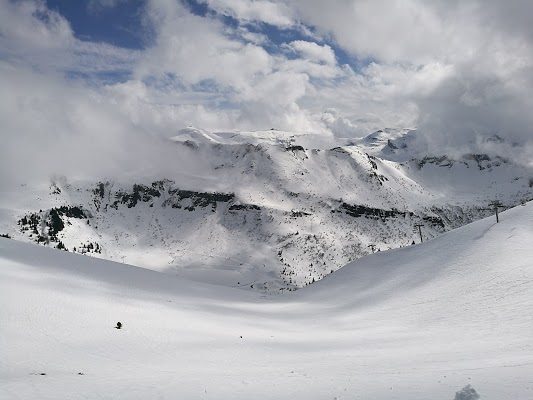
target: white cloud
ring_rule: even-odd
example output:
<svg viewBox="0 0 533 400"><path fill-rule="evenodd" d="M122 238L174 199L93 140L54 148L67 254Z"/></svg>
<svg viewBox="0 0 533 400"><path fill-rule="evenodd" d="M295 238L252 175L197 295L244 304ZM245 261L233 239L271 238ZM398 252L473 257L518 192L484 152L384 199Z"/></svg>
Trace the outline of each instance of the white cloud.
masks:
<svg viewBox="0 0 533 400"><path fill-rule="evenodd" d="M527 141L533 138L533 118L527 110L531 108L530 94L533 89L533 80L530 72L533 66L533 28L527 16L533 14L533 3L526 1L507 3L496 1L436 1L430 2L419 0L369 0L355 1L333 0L327 3L317 0L291 0L284 3L292 8L291 14L294 18L314 26L319 34L331 37L336 44L355 57L372 60L369 66L360 69L360 73L347 78L335 80L336 84L325 85L315 94L320 98L311 100L309 107L317 107L321 104L330 104L361 129L363 125L359 121L366 121L368 126L375 126L371 121L382 123L414 123L444 152L442 145L454 146L477 142L476 136L495 133L512 140Z"/></svg>
<svg viewBox="0 0 533 400"><path fill-rule="evenodd" d="M215 81L219 85L223 87L233 87L237 89L245 89L250 80L268 73L272 70L272 58L262 47L252 44L246 44L225 35L225 27L217 20L195 16L179 3L168 1L158 1L152 3L149 8L148 17L150 21L156 28L157 39L154 46L146 51L137 68L137 77L141 78L152 75L174 74L186 84L190 85L209 80Z"/></svg>
<svg viewBox="0 0 533 400"><path fill-rule="evenodd" d="M331 47L327 44L321 46L314 42L310 42L301 40L296 40L298 41L293 41L286 45L286 47L300 54L305 58L311 61L319 62L323 62L327 64L334 65L336 64L336 59L335 54Z"/></svg>
<svg viewBox="0 0 533 400"><path fill-rule="evenodd" d="M112 72L127 73L131 71L132 67L140 53L139 51L120 48L104 43L97 43L80 40L76 38L68 21L60 14L47 8L43 1L35 1L13 2L6 0L0 0L0 57L20 66L31 66L38 70L59 73L73 72L78 73L95 73Z"/></svg>
<svg viewBox="0 0 533 400"><path fill-rule="evenodd" d="M415 0L363 0L357 1L335 0L329 1L326 7L321 0L294 0L286 3L293 8L292 12L300 19L314 26L324 34L333 36L340 46L360 57L372 57L386 62L397 61L405 61L417 64L433 61L442 50L441 44L448 43L449 37L458 27L453 21L441 17L440 8L433 6L436 2L427 2Z"/></svg>
<svg viewBox="0 0 533 400"><path fill-rule="evenodd" d="M476 134L496 133L513 140L531 140L533 123L531 92L533 88L533 29L526 16L533 12L533 5L526 1L518 1L508 8L496 0L480 1L364 0L360 1L332 0L326 3L318 0L204 0L215 12L204 17L193 14L184 2L172 0L149 0L142 10L144 28L154 36L148 49L135 51L77 39L68 21L41 1L16 2L0 0L0 55L5 86L18 95L1 97L0 114L11 132L26 132L21 137L42 145L39 132L53 132L63 139L78 132L81 137L99 143L91 132L106 132L108 141L119 147L131 129L137 139L145 135L170 136L178 129L191 124L210 129L281 129L316 132L323 135L360 136L385 127L418 125L437 147L475 142ZM299 29L307 40L286 39L287 43L279 48L268 38L269 29L261 30L262 22L284 29ZM90 77L105 72L121 73L128 78L123 83L91 82L94 87L64 77L71 72L86 74ZM334 49L340 48L359 61L354 66L340 65ZM111 7L119 3L114 0L94 2L94 7ZM224 24L220 15L230 16L238 21L237 26ZM38 89L34 95L26 81ZM21 147L19 139L8 142Z"/></svg>
<svg viewBox="0 0 533 400"><path fill-rule="evenodd" d="M338 136L343 137L350 137L357 136L358 129L357 125L344 116L340 115L339 111L333 108L327 109L321 117L321 122L323 122L326 127L333 132Z"/></svg>
<svg viewBox="0 0 533 400"><path fill-rule="evenodd" d="M232 17L242 22L260 22L282 27L288 27L294 24L294 22L290 15L290 9L284 4L279 2L266 0L201 0L205 3L212 9L220 14Z"/></svg>
<svg viewBox="0 0 533 400"><path fill-rule="evenodd" d="M66 56L64 50L74 43L73 33L69 23L59 14L46 8L43 2L13 2L6 0L0 0L0 50L3 57L8 57L16 61L21 60L28 62L31 57L36 57L42 59L52 60L58 56L62 58Z"/></svg>
<svg viewBox="0 0 533 400"><path fill-rule="evenodd" d="M262 33L252 32L247 28L243 26L240 26L235 29L231 28L227 30L229 35L235 35L243 40L243 41L251 43L251 44L260 45L270 44L270 40L267 35Z"/></svg>
<svg viewBox="0 0 533 400"><path fill-rule="evenodd" d="M0 119L2 123L2 144L0 148L0 186L14 184L31 183L34 178L41 182L56 174L67 174L70 178L93 179L123 179L162 176L172 177L194 173L199 164L177 146L170 146L164 138L176 132L187 118L187 107L179 108L176 114L164 107L154 107L145 101L147 96L141 84L95 89L82 84L38 73L28 68L15 68L0 62ZM195 106L196 110L189 113L207 121L216 114L209 112L203 117L198 110L202 106Z"/></svg>
<svg viewBox="0 0 533 400"><path fill-rule="evenodd" d="M227 111L226 123L234 122L232 126L224 126L224 128L259 129L267 129L273 126L280 129L307 130L319 127L297 103L310 89L310 78L324 79L333 77L341 73L339 69L331 65L323 65L303 59L289 60L285 56L269 54L261 45L242 42L242 26L232 31L215 18L195 16L180 3L156 1L150 4L148 15L151 25L156 26L156 40L154 46L146 51L136 70L137 79L155 78L157 80L167 80L169 75L187 90L192 90L199 85L212 96L204 104L215 109L221 95L235 108ZM319 46L325 55L329 50Z"/></svg>

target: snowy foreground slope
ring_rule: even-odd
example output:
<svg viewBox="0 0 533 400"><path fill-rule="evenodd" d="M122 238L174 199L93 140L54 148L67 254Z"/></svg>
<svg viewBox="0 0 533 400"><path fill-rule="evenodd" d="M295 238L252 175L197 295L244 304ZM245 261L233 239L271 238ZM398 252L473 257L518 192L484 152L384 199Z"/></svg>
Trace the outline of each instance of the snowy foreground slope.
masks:
<svg viewBox="0 0 533 400"><path fill-rule="evenodd" d="M499 225L491 218L475 222L420 245L380 253L358 260L301 291L274 296L188 281L166 274L0 238L0 399L374 399L453 399L456 391L470 383L484 400L533 399L533 202L502 213ZM113 328L117 321L124 323L121 331Z"/></svg>

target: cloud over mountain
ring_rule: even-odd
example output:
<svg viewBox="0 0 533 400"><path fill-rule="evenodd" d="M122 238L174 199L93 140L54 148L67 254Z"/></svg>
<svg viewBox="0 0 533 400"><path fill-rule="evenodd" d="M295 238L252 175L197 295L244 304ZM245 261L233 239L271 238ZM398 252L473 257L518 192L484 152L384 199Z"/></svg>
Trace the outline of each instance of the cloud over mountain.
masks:
<svg viewBox="0 0 533 400"><path fill-rule="evenodd" d="M323 136L357 137L384 127L417 127L436 148L474 147L482 137L496 134L511 143L531 142L533 121L530 94L533 87L533 31L527 17L533 7L528 1L517 1L505 7L501 2L353 1L309 1L239 0L89 1L74 15L55 1L18 1L0 0L0 63L3 81L11 90L3 91L0 107L6 143L25 142L25 148L37 153L35 136L47 141L61 139L62 132L83 137L87 131L110 146L130 135L168 137L184 126L195 125L210 129L279 129L313 132ZM124 10L135 16L135 46L118 46L111 36L96 39L89 33L79 34L84 18L112 15L118 27L124 25ZM92 123L71 123L75 115ZM79 102L90 108L80 111Z"/></svg>

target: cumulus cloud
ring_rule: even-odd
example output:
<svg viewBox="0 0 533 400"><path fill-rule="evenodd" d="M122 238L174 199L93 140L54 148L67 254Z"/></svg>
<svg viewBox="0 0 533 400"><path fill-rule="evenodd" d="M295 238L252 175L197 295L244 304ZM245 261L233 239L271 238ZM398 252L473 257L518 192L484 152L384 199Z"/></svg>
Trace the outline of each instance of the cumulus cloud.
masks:
<svg viewBox="0 0 533 400"><path fill-rule="evenodd" d="M296 40L298 41L293 41L286 45L286 47L294 51L299 53L308 60L319 62L323 62L327 64L334 65L336 64L336 59L333 49L328 45L320 45L314 42L310 42L301 40Z"/></svg>
<svg viewBox="0 0 533 400"><path fill-rule="evenodd" d="M454 21L457 15L448 10L460 7L456 2L428 2L417 0L369 0L355 1L331 0L326 8L321 0L295 0L287 3L292 5L294 15L314 26L325 35L331 35L345 49L361 57L367 57L385 62L406 62L418 64L434 61L436 57L442 56L443 46L449 51L454 51L455 43L450 43L449 39L465 33L469 28L460 26L461 21Z"/></svg>
<svg viewBox="0 0 533 400"><path fill-rule="evenodd" d="M40 183L57 174L64 174L71 178L90 179L120 179L124 181L163 175L170 178L182 179L197 173L202 164L181 147L169 145L166 139L170 132L176 133L185 118L182 114L175 122L166 113L158 114L159 108L153 109L143 101L132 100L135 89L123 89L127 93L128 102L117 93L118 89L98 89L67 81L60 77L43 76L28 68L14 68L4 63L0 63L0 119L2 123L2 144L0 148L0 187L36 181Z"/></svg>
<svg viewBox="0 0 533 400"><path fill-rule="evenodd" d="M318 0L296 0L287 3L292 5L294 15L317 28L323 34L332 36L339 46L356 56L373 60L361 73L366 80L363 85L388 98L389 111L397 110L408 120L413 118L396 106L400 103L408 103L416 109L415 122L431 141L442 145L457 146L477 142L480 135L496 133L511 140L529 141L532 137L533 119L527 111L531 106L529 93L533 88L530 71L533 65L533 29L527 17L533 12L533 3L526 1L517 1L510 4L497 1L446 1L428 2L419 0L395 1L330 1L327 8ZM362 90L352 85L356 93Z"/></svg>
<svg viewBox="0 0 533 400"><path fill-rule="evenodd" d="M242 22L256 22L265 23L282 27L288 27L295 24L290 14L290 9L284 3L267 0L258 0L254 1L246 0L201 0L205 3L212 9L223 15L230 16Z"/></svg>
<svg viewBox="0 0 533 400"><path fill-rule="evenodd" d="M357 125L347 118L341 115L339 115L339 111L333 108L327 109L321 117L321 120L328 129L336 133L336 135L343 137L350 137L357 136L357 131L358 129Z"/></svg>
<svg viewBox="0 0 533 400"><path fill-rule="evenodd" d="M49 9L44 1L0 1L0 54L2 87L0 110L6 147L33 154L31 158L49 166L39 151L54 140L56 149L72 150L78 139L100 148L118 149L107 157L110 163L127 162L126 143L143 143L174 135L181 127L193 125L209 129L278 129L313 132L326 138L361 136L385 127L418 127L436 153L446 148L462 148L467 151L487 145L483 138L497 133L511 145L532 140L533 32L528 17L533 10L529 1L518 0L510 6L496 0L482 1L364 0L360 1L332 0L327 3L317 0L200 0L210 12L197 16L188 2L173 0L148 0L140 10L144 37L150 37L144 50L131 50L77 38L69 21L60 12ZM116 6L122 0L94 0L87 4L94 10ZM90 157L73 150L72 161L91 168ZM278 44L268 38L275 28Z"/></svg>
<svg viewBox="0 0 533 400"><path fill-rule="evenodd" d="M46 7L45 3L41 1L28 1L14 2L7 0L0 0L0 57L14 65L31 66L36 69L53 73L63 73L67 72L84 74L91 73L129 73L140 52L116 47L109 44L83 41L76 38L70 24L61 14Z"/></svg>
<svg viewBox="0 0 533 400"><path fill-rule="evenodd" d="M322 126L297 104L310 90L310 78L330 78L338 75L340 70L334 65L317 63L315 58L290 59L281 54L271 54L257 42L246 42L242 40L242 26L232 32L214 16L201 17L193 14L184 4L172 1L159 1L149 4L146 17L150 24L156 27L156 39L154 45L146 51L136 68L135 75L138 80L151 79L165 84L159 85L168 87L169 76L173 85L181 86L184 91L202 90L205 95L205 106L220 110L218 103L223 93L223 101L229 108L225 122L230 124L218 127L222 129L268 129L272 127L289 130L316 130ZM332 49L324 47L321 53L326 54ZM330 55L328 61L335 57Z"/></svg>
<svg viewBox="0 0 533 400"><path fill-rule="evenodd" d="M136 78L143 79L149 76L157 78L166 77L170 74L177 77L180 82L187 86L209 81L216 85L216 90L246 90L253 80L269 73L272 69L272 57L260 46L233 39L225 34L225 26L215 19L193 15L184 5L171 1L153 2L148 9L146 17L156 30L156 37L155 44L146 51L136 68Z"/></svg>

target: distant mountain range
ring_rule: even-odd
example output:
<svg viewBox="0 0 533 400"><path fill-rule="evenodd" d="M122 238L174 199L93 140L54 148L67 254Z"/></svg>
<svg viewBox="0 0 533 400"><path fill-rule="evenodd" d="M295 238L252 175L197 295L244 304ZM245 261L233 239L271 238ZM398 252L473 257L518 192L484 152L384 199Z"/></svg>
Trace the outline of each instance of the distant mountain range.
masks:
<svg viewBox="0 0 533 400"><path fill-rule="evenodd" d="M209 132L193 127L181 131L166 144L198 163L198 175L183 179L180 175L118 180L104 179L92 181L74 179L65 173L38 187L21 186L3 200L0 215L0 233L22 240L175 274L199 281L269 292L291 290L313 283L353 260L373 252L406 246L420 241L416 225L420 224L424 241L491 214L488 204L494 199L509 207L533 199L533 170L501 155L468 153L455 155L429 153L417 140L418 132L412 129L386 129L357 140L344 140L335 147L316 146L312 136L274 130L254 132ZM504 140L495 136L487 139L497 146Z"/></svg>

